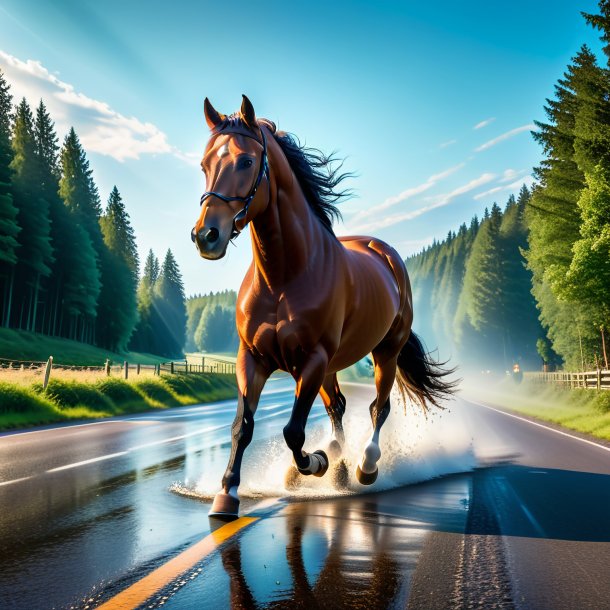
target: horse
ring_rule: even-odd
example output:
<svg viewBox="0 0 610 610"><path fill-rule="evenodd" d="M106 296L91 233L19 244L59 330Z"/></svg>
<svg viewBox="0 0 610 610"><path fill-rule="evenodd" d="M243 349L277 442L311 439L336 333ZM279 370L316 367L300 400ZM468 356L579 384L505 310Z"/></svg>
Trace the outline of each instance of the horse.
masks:
<svg viewBox="0 0 610 610"><path fill-rule="evenodd" d="M339 174L333 157L301 145L295 137L279 130L269 119L257 119L252 103L244 94L240 111L229 116L219 113L206 97L203 112L211 132L201 164L208 190L201 196L199 217L190 234L202 258L216 261L224 256L228 246L249 224L253 259L240 288L236 308L236 322L239 338L236 372L238 391L237 412L231 429L232 446L227 468L210 510L210 516L230 519L238 517L240 473L244 451L252 440L257 404L266 381L275 370L287 371L296 381L294 405L283 434L300 475L322 477L330 465L326 451L304 452L306 422L314 400L319 392L333 427L328 449L332 456L339 456L345 440L342 423L346 405L336 374L372 353L377 398L370 405L372 432L356 470L356 478L362 486L374 483L378 474L380 431L390 412L390 395L395 379L403 396L416 402L425 410L452 394L454 383L444 378L453 371L431 358L411 329L413 317L411 287L404 262L394 248L371 236L336 237L331 221L340 216L336 204L346 193L336 188L347 174Z"/></svg>

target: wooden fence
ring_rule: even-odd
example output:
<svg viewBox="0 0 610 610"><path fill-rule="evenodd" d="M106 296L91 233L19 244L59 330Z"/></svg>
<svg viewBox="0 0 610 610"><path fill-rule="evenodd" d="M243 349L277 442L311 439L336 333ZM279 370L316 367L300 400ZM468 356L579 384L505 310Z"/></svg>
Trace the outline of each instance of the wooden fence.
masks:
<svg viewBox="0 0 610 610"><path fill-rule="evenodd" d="M9 359L0 359L0 371L30 373L42 376L43 386L46 390L53 369L58 370L80 372L89 372L109 376L113 374L127 379L134 375L138 376L145 372L157 376L162 373L178 374L235 374L235 363L217 358L201 357L201 364L192 364L187 360L173 361L157 364L145 364L124 362L120 364L111 365L108 359L103 366L83 366L59 364L54 362L51 355L47 361L40 361Z"/></svg>
<svg viewBox="0 0 610 610"><path fill-rule="evenodd" d="M528 372L524 373L524 377L528 380L537 383L552 383L564 387L603 390L610 390L610 370L603 370L599 370L584 372L567 372L563 371L542 373Z"/></svg>

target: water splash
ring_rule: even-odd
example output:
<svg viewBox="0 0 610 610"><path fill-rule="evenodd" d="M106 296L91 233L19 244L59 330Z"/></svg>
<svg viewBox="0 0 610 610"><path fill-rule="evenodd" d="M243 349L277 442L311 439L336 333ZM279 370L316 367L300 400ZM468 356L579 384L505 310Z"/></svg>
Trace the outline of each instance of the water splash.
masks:
<svg viewBox="0 0 610 610"><path fill-rule="evenodd" d="M367 493L395 488L428 480L442 476L472 470L477 464L468 427L459 412L459 404L450 403L445 411L433 411L426 417L420 410L409 407L405 416L400 395L395 390L392 395L393 409L381 432L381 459L379 463L379 479L371 486L362 486L355 480L355 470L372 430L368 409L348 409L344 421L346 441L341 458L346 460L349 473L349 483L347 489L337 489L333 484L333 468L337 468L337 462L332 460L328 473L323 477L300 477L300 486L296 489L288 491L284 484L286 473L292 463L292 456L281 435L264 441L255 442L248 448L243 462L240 492L242 498L280 497L303 498L334 497L348 494ZM171 489L176 493L203 500L211 500L219 488L226 464L226 456L207 466L206 470L194 485L175 483ZM330 440L330 423L324 418L310 424L307 430L306 450L326 449Z"/></svg>

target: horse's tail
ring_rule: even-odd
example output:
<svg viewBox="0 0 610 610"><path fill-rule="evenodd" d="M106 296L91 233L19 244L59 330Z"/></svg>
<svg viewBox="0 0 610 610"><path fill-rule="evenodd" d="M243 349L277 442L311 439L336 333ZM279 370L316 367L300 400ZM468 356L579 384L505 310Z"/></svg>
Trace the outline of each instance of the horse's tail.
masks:
<svg viewBox="0 0 610 610"><path fill-rule="evenodd" d="M450 381L445 378L455 372L455 368L445 368L447 362L436 362L424 349L417 335L412 330L410 337L399 353L397 363L397 380L399 389L405 401L407 397L420 405L425 413L431 405L442 409L441 400L451 397L456 390L459 380Z"/></svg>

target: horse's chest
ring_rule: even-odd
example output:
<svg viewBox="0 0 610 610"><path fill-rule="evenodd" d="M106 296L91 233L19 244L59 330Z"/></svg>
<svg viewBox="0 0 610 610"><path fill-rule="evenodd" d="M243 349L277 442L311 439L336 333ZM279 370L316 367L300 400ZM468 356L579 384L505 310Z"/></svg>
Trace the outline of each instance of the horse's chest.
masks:
<svg viewBox="0 0 610 610"><path fill-rule="evenodd" d="M291 367L293 359L300 360L301 356L315 348L325 337L328 333L328 326L323 308L286 295L282 295L279 299L272 301L260 300L250 305L249 310L250 315L244 320L246 329L246 342L260 354L272 357L281 365Z"/></svg>

